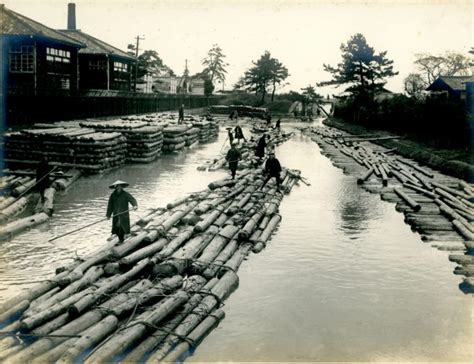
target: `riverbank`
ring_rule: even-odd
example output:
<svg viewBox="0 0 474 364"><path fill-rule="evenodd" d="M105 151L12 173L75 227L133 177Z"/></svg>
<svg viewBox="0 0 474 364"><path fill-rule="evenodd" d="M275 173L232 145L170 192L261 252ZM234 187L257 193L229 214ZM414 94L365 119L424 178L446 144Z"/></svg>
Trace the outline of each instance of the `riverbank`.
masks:
<svg viewBox="0 0 474 364"><path fill-rule="evenodd" d="M474 181L474 166L469 159L469 154L464 151L455 149L436 149L422 144L410 139L401 138L399 139L393 139L373 141L377 144L390 149L397 148L397 153L405 157L410 158L446 174L472 182ZM375 134L383 136L395 136L395 134L385 131L372 129L359 125L348 123L336 118L331 118L324 120L324 124L350 133L355 135L370 134Z"/></svg>

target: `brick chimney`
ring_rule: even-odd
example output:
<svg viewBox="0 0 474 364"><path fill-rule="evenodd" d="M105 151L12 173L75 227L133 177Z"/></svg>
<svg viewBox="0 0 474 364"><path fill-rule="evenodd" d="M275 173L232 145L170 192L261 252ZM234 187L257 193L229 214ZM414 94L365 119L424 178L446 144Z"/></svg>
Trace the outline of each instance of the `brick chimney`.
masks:
<svg viewBox="0 0 474 364"><path fill-rule="evenodd" d="M68 3L68 11L67 26L67 30L76 30L76 7L75 3Z"/></svg>

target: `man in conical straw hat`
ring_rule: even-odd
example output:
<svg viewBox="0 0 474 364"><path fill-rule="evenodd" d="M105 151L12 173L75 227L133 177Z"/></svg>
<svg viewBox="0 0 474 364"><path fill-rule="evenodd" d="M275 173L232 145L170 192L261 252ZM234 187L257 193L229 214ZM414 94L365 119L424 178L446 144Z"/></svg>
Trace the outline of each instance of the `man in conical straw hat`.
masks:
<svg viewBox="0 0 474 364"><path fill-rule="evenodd" d="M108 203L107 212L106 214L107 218L113 217L112 224L112 234L116 234L119 238L119 242L123 243L125 234L130 234L130 228L129 203L130 203L136 211L137 207L137 201L132 195L124 190L124 188L130 185L126 182L118 180L108 187L114 190L110 196Z"/></svg>

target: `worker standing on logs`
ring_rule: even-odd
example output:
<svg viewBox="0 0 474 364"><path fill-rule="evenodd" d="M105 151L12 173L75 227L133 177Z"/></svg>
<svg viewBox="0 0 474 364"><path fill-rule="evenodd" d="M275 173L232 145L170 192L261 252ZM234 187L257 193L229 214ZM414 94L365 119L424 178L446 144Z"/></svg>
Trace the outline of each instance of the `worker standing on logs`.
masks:
<svg viewBox="0 0 474 364"><path fill-rule="evenodd" d="M48 157L44 156L40 162L38 163L36 173L36 187L37 189L40 194L42 202L44 202L44 192L48 187L49 189L51 181L50 178L50 173L52 172L48 161Z"/></svg>
<svg viewBox="0 0 474 364"><path fill-rule="evenodd" d="M238 125L237 125L234 130L234 134L235 138L236 139L238 144L240 144L240 140L243 139L245 142L246 140L246 139L243 134L243 132L240 126Z"/></svg>
<svg viewBox="0 0 474 364"><path fill-rule="evenodd" d="M182 124L180 123L184 122L184 104L182 104L179 109L179 110L178 124Z"/></svg>
<svg viewBox="0 0 474 364"><path fill-rule="evenodd" d="M238 162L241 158L241 154L239 150L236 148L235 143L231 145L231 147L227 153L226 158L230 171L231 171L232 179L235 179L236 171L238 167Z"/></svg>
<svg viewBox="0 0 474 364"><path fill-rule="evenodd" d="M265 155L265 149L267 145L266 140L266 134L263 134L259 140L258 139L257 145L255 151L255 155L259 160L258 164L260 164Z"/></svg>
<svg viewBox="0 0 474 364"><path fill-rule="evenodd" d="M232 128L227 128L228 133L228 137L230 145L231 147L233 144L234 137L232 132Z"/></svg>
<svg viewBox="0 0 474 364"><path fill-rule="evenodd" d="M280 190L280 186L281 182L280 173L282 169L280 163L276 157L273 151L269 152L269 157L266 162L264 172L267 176L264 182L260 188L261 190L271 178L274 177L276 178L277 188L277 190Z"/></svg>
<svg viewBox="0 0 474 364"><path fill-rule="evenodd" d="M121 244L124 240L124 235L130 233L130 220L128 203L130 203L136 211L137 207L137 201L132 195L124 190L129 184L122 181L118 180L108 187L114 190L109 199L106 216L109 220L111 216L113 217L112 224L112 233L117 235Z"/></svg>
<svg viewBox="0 0 474 364"><path fill-rule="evenodd" d="M275 129L279 130L277 131L280 132L280 128L281 118L280 118L276 121L275 128Z"/></svg>

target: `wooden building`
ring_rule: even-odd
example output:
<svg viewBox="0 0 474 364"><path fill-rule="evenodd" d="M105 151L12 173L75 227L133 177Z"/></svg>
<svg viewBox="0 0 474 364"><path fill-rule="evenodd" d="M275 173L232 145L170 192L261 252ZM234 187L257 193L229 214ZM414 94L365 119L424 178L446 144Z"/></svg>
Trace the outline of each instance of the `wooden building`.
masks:
<svg viewBox="0 0 474 364"><path fill-rule="evenodd" d="M449 98L461 100L466 100L466 84L474 81L474 76L440 76L425 90L438 93L443 93L448 94Z"/></svg>
<svg viewBox="0 0 474 364"><path fill-rule="evenodd" d="M2 86L8 90L8 94L23 95L75 95L78 90L78 76L77 72L78 62L78 50L85 47L83 43L13 11L0 4L0 54Z"/></svg>
<svg viewBox="0 0 474 364"><path fill-rule="evenodd" d="M135 58L123 51L76 28L75 7L73 2L68 5L68 21L66 30L59 30L62 34L79 42L86 47L79 50L79 89L84 90L98 89L107 90L115 90L130 91L133 83L132 67L135 63Z"/></svg>

